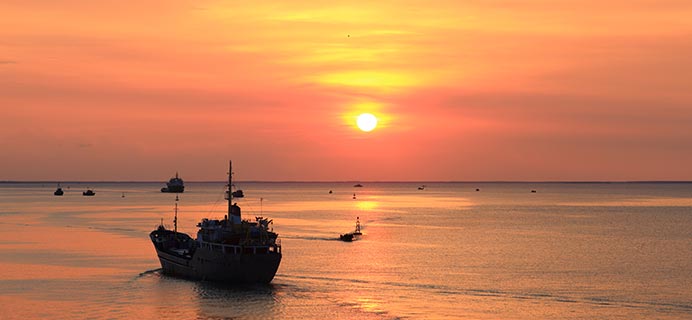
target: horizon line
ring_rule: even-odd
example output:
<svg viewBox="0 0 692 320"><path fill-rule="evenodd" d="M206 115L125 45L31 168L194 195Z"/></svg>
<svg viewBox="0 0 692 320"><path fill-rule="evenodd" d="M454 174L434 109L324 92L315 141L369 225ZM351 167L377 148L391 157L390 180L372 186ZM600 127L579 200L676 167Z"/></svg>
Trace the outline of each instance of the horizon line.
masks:
<svg viewBox="0 0 692 320"><path fill-rule="evenodd" d="M238 183L553 183L586 184L590 183L595 184L622 183L692 183L692 180L239 180ZM166 181L128 180L36 180L0 180L0 184L19 183L158 183L165 184ZM228 183L224 180L202 180L198 181L193 180L185 182L192 183Z"/></svg>

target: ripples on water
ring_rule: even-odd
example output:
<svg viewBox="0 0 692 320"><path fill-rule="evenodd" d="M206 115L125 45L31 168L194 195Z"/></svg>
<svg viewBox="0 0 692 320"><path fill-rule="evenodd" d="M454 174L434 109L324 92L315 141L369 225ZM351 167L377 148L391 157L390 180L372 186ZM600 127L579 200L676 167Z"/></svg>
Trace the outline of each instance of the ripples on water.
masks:
<svg viewBox="0 0 692 320"><path fill-rule="evenodd" d="M174 195L159 193L160 183L90 183L97 193L96 197L81 197L85 184L70 183L64 197L52 197L53 184L28 183L24 184L0 184L0 275L0 318L148 318L213 319L353 319L445 318L502 319L567 318L676 319L692 317L692 184L633 183L619 184L426 183L426 190L419 191L415 183L371 183L356 189L345 183L243 183L247 198L237 200L247 218L261 215L273 218L283 242L284 259L272 284L233 286L183 280L162 275L147 234L162 220L170 225ZM222 183L189 183L180 201L180 230L194 234L196 222L203 217L224 217ZM351 244L336 240L339 234L352 230L356 215L360 217L365 235Z"/></svg>

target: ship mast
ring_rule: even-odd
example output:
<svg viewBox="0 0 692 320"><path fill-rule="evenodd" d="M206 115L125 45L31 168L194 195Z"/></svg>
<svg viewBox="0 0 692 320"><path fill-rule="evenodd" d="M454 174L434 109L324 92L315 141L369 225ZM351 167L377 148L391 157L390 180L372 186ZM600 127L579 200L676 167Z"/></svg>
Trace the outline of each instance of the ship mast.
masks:
<svg viewBox="0 0 692 320"><path fill-rule="evenodd" d="M179 199L177 194L176 196L175 203L175 208L174 225L174 231L177 236L177 219L178 207L178 203Z"/></svg>
<svg viewBox="0 0 692 320"><path fill-rule="evenodd" d="M228 185L228 198L227 196L228 202L228 211L227 218L229 218L232 213L232 196L233 198L232 191L232 173L233 175L232 168L232 162L233 161L229 160L229 164Z"/></svg>

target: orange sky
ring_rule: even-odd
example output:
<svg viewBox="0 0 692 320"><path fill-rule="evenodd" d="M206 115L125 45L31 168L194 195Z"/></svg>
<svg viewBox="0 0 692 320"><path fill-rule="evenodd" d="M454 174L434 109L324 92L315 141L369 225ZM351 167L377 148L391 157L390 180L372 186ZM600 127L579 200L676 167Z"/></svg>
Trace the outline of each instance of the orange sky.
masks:
<svg viewBox="0 0 692 320"><path fill-rule="evenodd" d="M227 160L233 158L239 180L692 180L692 0L650 0L364 1L147 1L127 5L117 1L70 1L3 0L0 9L0 180L166 180L178 170L186 180L224 180ZM367 134L356 129L355 116L370 111L381 119L378 128Z"/></svg>

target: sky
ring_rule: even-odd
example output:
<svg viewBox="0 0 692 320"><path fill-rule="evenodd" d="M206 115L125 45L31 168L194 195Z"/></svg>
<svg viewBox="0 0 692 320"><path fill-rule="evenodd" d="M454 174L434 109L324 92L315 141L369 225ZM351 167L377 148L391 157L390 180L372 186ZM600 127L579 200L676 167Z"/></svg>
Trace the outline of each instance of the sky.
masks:
<svg viewBox="0 0 692 320"><path fill-rule="evenodd" d="M314 1L140 1L130 4L120 1L3 0L0 4L0 180L165 181L177 172L187 181L225 180L228 160L233 160L235 179L279 181L551 181L692 180L692 0L628 0ZM356 116L366 111L378 117L377 129L362 133L356 126Z"/></svg>

